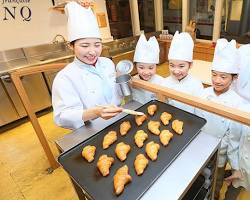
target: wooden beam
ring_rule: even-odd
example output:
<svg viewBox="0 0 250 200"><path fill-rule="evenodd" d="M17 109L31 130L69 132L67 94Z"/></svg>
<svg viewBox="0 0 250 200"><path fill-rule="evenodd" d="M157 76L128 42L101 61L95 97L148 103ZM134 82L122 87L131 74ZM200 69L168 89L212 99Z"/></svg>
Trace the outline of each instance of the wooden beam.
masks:
<svg viewBox="0 0 250 200"><path fill-rule="evenodd" d="M234 120L247 125L250 125L250 113L246 112L226 106L206 100L197 97L181 92L165 87L135 78L132 78L132 87L144 89L153 92L157 94L161 94L167 98L170 98L181 102L209 112L217 114L226 118ZM162 100L162 96L161 97Z"/></svg>
<svg viewBox="0 0 250 200"><path fill-rule="evenodd" d="M28 75L44 72L54 70L60 70L67 65L65 64L67 63L54 63L56 64L51 64L38 66L23 68L18 69L14 71L10 74L15 87L20 97L26 111L30 120L32 125L45 153L50 164L53 170L60 166L59 165L54 156L50 147L47 139L41 127L37 118L34 110L21 80L21 77Z"/></svg>

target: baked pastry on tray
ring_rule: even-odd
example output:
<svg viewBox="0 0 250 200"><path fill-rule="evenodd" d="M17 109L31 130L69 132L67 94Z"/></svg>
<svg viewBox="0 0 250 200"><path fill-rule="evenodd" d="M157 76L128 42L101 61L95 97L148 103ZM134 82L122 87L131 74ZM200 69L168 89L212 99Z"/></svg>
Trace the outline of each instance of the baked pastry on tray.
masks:
<svg viewBox="0 0 250 200"><path fill-rule="evenodd" d="M147 143L145 150L149 158L153 161L157 159L158 152L160 148L160 145L154 142L155 141L150 141L152 142Z"/></svg>
<svg viewBox="0 0 250 200"><path fill-rule="evenodd" d="M117 144L115 150L115 152L118 158L122 161L126 160L128 152L129 152L131 148L130 145L123 143L125 142L121 142Z"/></svg>
<svg viewBox="0 0 250 200"><path fill-rule="evenodd" d="M147 109L149 115L153 116L157 110L157 105L153 104L151 105L149 105Z"/></svg>
<svg viewBox="0 0 250 200"><path fill-rule="evenodd" d="M131 127L131 125L129 121L125 121L121 123L120 128L120 134L123 136L127 134Z"/></svg>
<svg viewBox="0 0 250 200"><path fill-rule="evenodd" d="M164 125L168 125L170 120L172 119L172 115L171 114L167 112L163 112L160 117L161 120Z"/></svg>
<svg viewBox="0 0 250 200"><path fill-rule="evenodd" d="M159 126L160 128L160 122L158 121L151 121L153 120L149 121L148 126L149 131L152 133L156 135L159 135L160 133Z"/></svg>
<svg viewBox="0 0 250 200"><path fill-rule="evenodd" d="M172 124L172 128L176 133L180 135L181 134L183 133L183 125L184 125L183 121L181 121L177 119L173 121Z"/></svg>
<svg viewBox="0 0 250 200"><path fill-rule="evenodd" d="M109 157L105 154L103 155L101 155L98 160L97 165L97 167L103 176L107 176L109 173L110 168L113 163L114 163L114 159L113 157Z"/></svg>
<svg viewBox="0 0 250 200"><path fill-rule="evenodd" d="M95 156L96 147L94 146L88 145L84 147L82 151L82 155L88 162L92 162L94 159L94 154Z"/></svg>
<svg viewBox="0 0 250 200"><path fill-rule="evenodd" d="M138 154L136 157L135 161L134 162L135 172L136 170L137 175L142 175L149 162L149 160L142 154Z"/></svg>
<svg viewBox="0 0 250 200"><path fill-rule="evenodd" d="M147 115L143 115L139 116L141 115L136 115L135 117L135 121L138 126L141 126L146 119L147 119Z"/></svg>
<svg viewBox="0 0 250 200"><path fill-rule="evenodd" d="M136 145L140 148L143 146L144 142L148 137L147 133L146 133L142 130L138 130L134 136L134 138Z"/></svg>
<svg viewBox="0 0 250 200"><path fill-rule="evenodd" d="M173 134L168 130L162 130L159 136L160 138L161 143L165 146L166 146L170 143L169 142L173 136Z"/></svg>
<svg viewBox="0 0 250 200"><path fill-rule="evenodd" d="M117 135L116 131L110 131L104 136L103 143L103 149L106 149L117 140Z"/></svg>
<svg viewBox="0 0 250 200"><path fill-rule="evenodd" d="M115 174L113 179L114 185L114 187L116 195L118 195L122 193L126 184L132 181L132 177L128 174L128 167L129 166L125 165L124 166L118 169Z"/></svg>

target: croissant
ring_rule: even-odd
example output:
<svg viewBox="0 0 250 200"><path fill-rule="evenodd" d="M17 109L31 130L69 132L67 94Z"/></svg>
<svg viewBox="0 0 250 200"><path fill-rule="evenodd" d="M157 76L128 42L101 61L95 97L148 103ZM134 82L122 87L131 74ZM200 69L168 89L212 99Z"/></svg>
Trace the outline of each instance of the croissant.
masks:
<svg viewBox="0 0 250 200"><path fill-rule="evenodd" d="M162 130L159 137L160 137L160 139L161 143L165 146L168 145L169 142L173 136L173 134L168 130Z"/></svg>
<svg viewBox="0 0 250 200"><path fill-rule="evenodd" d="M88 162L92 162L94 159L94 154L95 156L96 147L94 146L88 145L84 147L82 151L82 155Z"/></svg>
<svg viewBox="0 0 250 200"><path fill-rule="evenodd" d="M149 131L156 135L159 135L160 133L159 126L160 128L160 122L158 121L151 121L153 120L149 121L148 125L148 129L151 130Z"/></svg>
<svg viewBox="0 0 250 200"><path fill-rule="evenodd" d="M153 159L153 161L157 159L157 155L160 148L160 145L154 142L155 141L150 141L152 142L147 143L146 148L146 150L145 148L147 154L152 161Z"/></svg>
<svg viewBox="0 0 250 200"><path fill-rule="evenodd" d="M174 131L178 134L182 134L183 132L183 121L181 121L177 119L172 122L172 127Z"/></svg>
<svg viewBox="0 0 250 200"><path fill-rule="evenodd" d="M116 195L118 195L122 193L126 184L132 181L132 177L128 174L128 167L129 166L125 165L124 166L118 169L115 174L113 179L114 181L114 187Z"/></svg>
<svg viewBox="0 0 250 200"><path fill-rule="evenodd" d="M161 120L164 125L168 125L170 120L171 120L172 116L170 113L164 112L163 112L160 117Z"/></svg>
<svg viewBox="0 0 250 200"><path fill-rule="evenodd" d="M140 155L137 155L135 161L134 160L134 165L137 175L139 175L143 174L144 170L147 166L149 162L147 158L142 154L138 154Z"/></svg>
<svg viewBox="0 0 250 200"><path fill-rule="evenodd" d="M130 146L122 142L121 142L117 144L115 150L115 152L118 158L122 161L124 161L127 157L127 155L131 148Z"/></svg>
<svg viewBox="0 0 250 200"><path fill-rule="evenodd" d="M148 106L147 110L149 114L149 115L153 116L157 109L157 105L153 104L149 106Z"/></svg>
<svg viewBox="0 0 250 200"><path fill-rule="evenodd" d="M138 126L142 125L142 124L147 118L147 116L145 115L140 115L142 116L136 115L135 117L135 121Z"/></svg>
<svg viewBox="0 0 250 200"><path fill-rule="evenodd" d="M129 121L125 121L121 123L123 124L120 125L120 132L122 136L127 134L127 133L131 127L131 125Z"/></svg>
<svg viewBox="0 0 250 200"><path fill-rule="evenodd" d="M112 157L108 157L108 156L104 154L105 155L101 155L99 158L98 163L97 161L97 166L99 170L103 176L107 176L109 174L109 170L111 166L114 162L114 158Z"/></svg>
<svg viewBox="0 0 250 200"><path fill-rule="evenodd" d="M117 140L117 133L114 131L109 131L108 134L105 135L103 141L103 149L106 149Z"/></svg>
<svg viewBox="0 0 250 200"><path fill-rule="evenodd" d="M136 145L140 148L142 147L144 142L148 137L147 133L146 133L142 130L138 130L135 135L134 137Z"/></svg>

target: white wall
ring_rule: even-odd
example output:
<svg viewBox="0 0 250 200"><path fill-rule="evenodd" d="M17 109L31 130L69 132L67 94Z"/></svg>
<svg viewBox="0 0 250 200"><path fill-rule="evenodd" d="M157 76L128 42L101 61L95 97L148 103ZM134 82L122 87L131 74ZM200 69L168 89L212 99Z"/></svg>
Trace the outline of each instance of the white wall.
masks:
<svg viewBox="0 0 250 200"><path fill-rule="evenodd" d="M12 3L7 3L1 4L5 0L1 0L0 4L0 50L4 50L16 48L23 47L31 46L40 44L51 43L53 39L56 34L60 34L67 38L66 21L66 16L59 12L51 10L52 4L52 0L30 0L29 3L18 3L20 4ZM24 21L20 14L20 8L24 6L28 6L32 12L31 19L30 21ZM11 8L11 6L16 6L16 16L15 20L11 18L9 14L7 14L9 20L4 20L4 6ZM96 0L97 5L96 8L96 13L101 12L105 12L107 17L107 14L105 0ZM112 40L109 26L101 29L102 36L104 41L108 41ZM108 24L108 18L107 21Z"/></svg>

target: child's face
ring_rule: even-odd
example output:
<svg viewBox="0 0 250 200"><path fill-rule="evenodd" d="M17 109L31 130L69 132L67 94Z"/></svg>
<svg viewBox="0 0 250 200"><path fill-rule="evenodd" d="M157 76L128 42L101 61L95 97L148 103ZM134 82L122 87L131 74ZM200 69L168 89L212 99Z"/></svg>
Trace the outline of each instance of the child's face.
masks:
<svg viewBox="0 0 250 200"><path fill-rule="evenodd" d="M181 80L187 76L192 63L186 62L188 61L173 60L169 60L169 66L170 74L180 81Z"/></svg>
<svg viewBox="0 0 250 200"><path fill-rule="evenodd" d="M140 63L136 63L136 65L137 71L139 75L143 80L147 81L151 79L154 74L155 76L156 72L156 64Z"/></svg>
<svg viewBox="0 0 250 200"><path fill-rule="evenodd" d="M214 90L218 95L223 93L227 91L230 87L230 86L233 81L233 80L237 78L238 77L231 74L222 72L214 71L213 69L212 74L212 85L214 89Z"/></svg>
<svg viewBox="0 0 250 200"><path fill-rule="evenodd" d="M74 52L77 58L83 62L87 64L95 64L102 51L102 44L100 39L96 38L84 38L82 39L76 40L74 44Z"/></svg>

